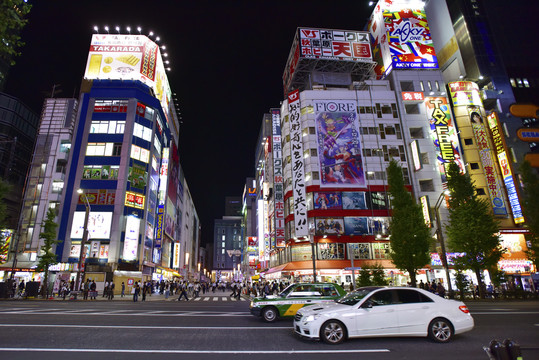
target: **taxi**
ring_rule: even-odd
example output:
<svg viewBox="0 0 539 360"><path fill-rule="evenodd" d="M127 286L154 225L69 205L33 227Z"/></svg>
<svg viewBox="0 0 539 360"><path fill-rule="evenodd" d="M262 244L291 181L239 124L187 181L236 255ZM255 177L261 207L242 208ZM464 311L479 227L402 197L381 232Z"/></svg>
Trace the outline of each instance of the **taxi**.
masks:
<svg viewBox="0 0 539 360"><path fill-rule="evenodd" d="M261 317L267 322L272 322L282 317L294 317L297 311L302 307L315 304L328 303L332 303L336 300L346 295L346 291L339 285L334 283L297 283L289 286L277 295L270 295L254 298L250 304L250 312L255 316Z"/></svg>

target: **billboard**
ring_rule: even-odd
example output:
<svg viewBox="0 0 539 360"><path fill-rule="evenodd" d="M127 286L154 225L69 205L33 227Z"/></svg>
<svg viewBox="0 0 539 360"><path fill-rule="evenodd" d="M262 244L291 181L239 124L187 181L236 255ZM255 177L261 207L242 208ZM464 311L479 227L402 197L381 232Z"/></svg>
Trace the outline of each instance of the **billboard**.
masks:
<svg viewBox="0 0 539 360"><path fill-rule="evenodd" d="M519 200L514 178L512 172L512 167L509 159L507 153L505 141L500 129L500 124L496 112L492 112L487 118L488 120L488 124L494 144L494 149L496 153L501 170L513 216L514 224L524 223L524 218Z"/></svg>
<svg viewBox="0 0 539 360"><path fill-rule="evenodd" d="M112 212L102 212L92 211L89 213L88 226L88 237L91 239L109 239L111 230L112 218ZM85 211L76 211L73 216L73 221L71 231L71 239L82 239L84 230Z"/></svg>
<svg viewBox="0 0 539 360"><path fill-rule="evenodd" d="M445 97L427 97L425 100L426 113L430 124L431 134L436 150L438 167L443 183L447 183L446 168L450 163L455 162L464 173L464 166L460 152L457 134L457 130L453 122L449 106Z"/></svg>
<svg viewBox="0 0 539 360"><path fill-rule="evenodd" d="M291 156L292 168L292 183L294 203L294 209L295 237L309 236L307 217L307 204L305 178L305 168L303 158L303 150L300 101L299 90L295 90L288 95L288 107L290 130Z"/></svg>
<svg viewBox="0 0 539 360"><path fill-rule="evenodd" d="M326 101L314 101L316 131L318 144L318 156L321 176L320 187L326 187L330 186L349 187L365 186L365 177L362 160L360 138L358 123L357 106L355 101L337 100L330 100Z"/></svg>
<svg viewBox="0 0 539 360"><path fill-rule="evenodd" d="M283 75L283 83L284 89L288 89L293 78L297 67L302 59L310 59L331 60L361 62L372 62L372 55L369 36L368 32L312 28L298 28L292 46L285 68Z"/></svg>
<svg viewBox="0 0 539 360"><path fill-rule="evenodd" d="M140 228L140 219L134 216L127 216L126 221L125 236L123 252L123 260L129 261L136 260L137 258L138 240Z"/></svg>
<svg viewBox="0 0 539 360"><path fill-rule="evenodd" d="M283 166L281 142L281 133L280 122L281 118L279 109L271 109L272 123L272 142L271 140L273 159L273 180L274 198L273 196L274 210L273 212L274 216L274 232L275 246L278 248L284 248L286 243L285 240L284 189L283 178Z"/></svg>
<svg viewBox="0 0 539 360"><path fill-rule="evenodd" d="M171 125L175 123L171 118L176 116L170 105L172 94L161 55L159 46L147 37L142 35L104 34L93 34L84 76L86 80L103 79L134 80L139 80L154 90L155 96L160 102L163 110L168 120Z"/></svg>
<svg viewBox="0 0 539 360"><path fill-rule="evenodd" d="M375 71L379 79L385 77L393 69L438 69L438 64L423 4L406 0L380 0L375 7L368 24L368 29L373 38L373 58L376 63Z"/></svg>

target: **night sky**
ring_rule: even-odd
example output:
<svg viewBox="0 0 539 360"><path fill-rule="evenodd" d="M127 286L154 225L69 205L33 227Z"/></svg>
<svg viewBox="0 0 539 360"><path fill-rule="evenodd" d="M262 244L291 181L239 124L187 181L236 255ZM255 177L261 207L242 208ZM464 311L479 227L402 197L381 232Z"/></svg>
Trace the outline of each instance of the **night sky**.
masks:
<svg viewBox="0 0 539 360"><path fill-rule="evenodd" d="M110 33L115 33L114 26L121 26L121 33L127 33L126 27L131 26L133 34L140 25L144 35L151 30L161 38L160 45L166 45L172 70L169 74L170 87L177 95L183 123L180 130L180 159L202 226L202 239L204 243L213 241L213 220L224 216L224 196L241 196L246 177L254 176L256 143L263 114L273 107L278 107L283 99L282 74L297 27L329 28L351 30L363 30L371 11L367 1L304 0L284 1L189 1L169 0L139 1L63 0L45 1L29 0L33 5L22 37L26 44L10 73L5 92L18 98L39 114L44 98L50 96L53 85L58 84L61 91L56 97L78 97L80 84L86 64L93 27L109 25ZM489 3L500 3L501 0L488 0Z"/></svg>

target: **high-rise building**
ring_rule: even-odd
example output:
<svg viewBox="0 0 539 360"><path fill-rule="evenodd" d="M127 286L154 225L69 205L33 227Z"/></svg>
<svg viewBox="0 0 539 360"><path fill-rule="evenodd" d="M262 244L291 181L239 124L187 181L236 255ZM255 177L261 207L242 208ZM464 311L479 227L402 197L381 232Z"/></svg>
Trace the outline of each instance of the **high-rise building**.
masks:
<svg viewBox="0 0 539 360"><path fill-rule="evenodd" d="M55 249L60 263L52 269L56 275L56 281L82 278L95 280L100 290L106 281L117 281L116 290L123 281L129 287L136 281L160 280L177 278L192 279L198 277L200 222L181 167L178 147L179 122L171 99L172 95L158 45L143 35L108 35L94 34L92 41L82 86L76 122L72 125L72 117L65 115L63 119L54 117L50 126L57 125L54 135L44 134L38 150L49 154L42 175L38 163L42 156L39 152L34 155L36 170L26 194L39 193L44 195L35 199L35 209L43 209L38 215L42 216L48 207L58 204L58 238L61 242ZM28 236L22 243L25 248L39 251L39 243L30 236L35 217L30 217L24 222ZM60 125L70 125L65 137ZM51 100L46 106L60 106ZM69 157L63 152L70 145ZM57 193L61 193L61 200L57 203ZM46 182L38 182L43 174Z"/></svg>

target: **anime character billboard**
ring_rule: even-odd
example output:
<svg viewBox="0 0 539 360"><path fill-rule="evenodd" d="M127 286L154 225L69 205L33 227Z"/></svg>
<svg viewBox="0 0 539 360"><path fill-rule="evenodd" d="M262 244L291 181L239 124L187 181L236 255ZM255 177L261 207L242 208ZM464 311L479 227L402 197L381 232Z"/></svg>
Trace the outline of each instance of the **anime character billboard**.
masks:
<svg viewBox="0 0 539 360"><path fill-rule="evenodd" d="M316 130L318 142L318 154L320 166L321 178L321 187L335 186L344 187L360 187L365 186L365 179L361 151L361 146L359 137L357 107L355 101L332 101L318 101L314 103L316 119Z"/></svg>

